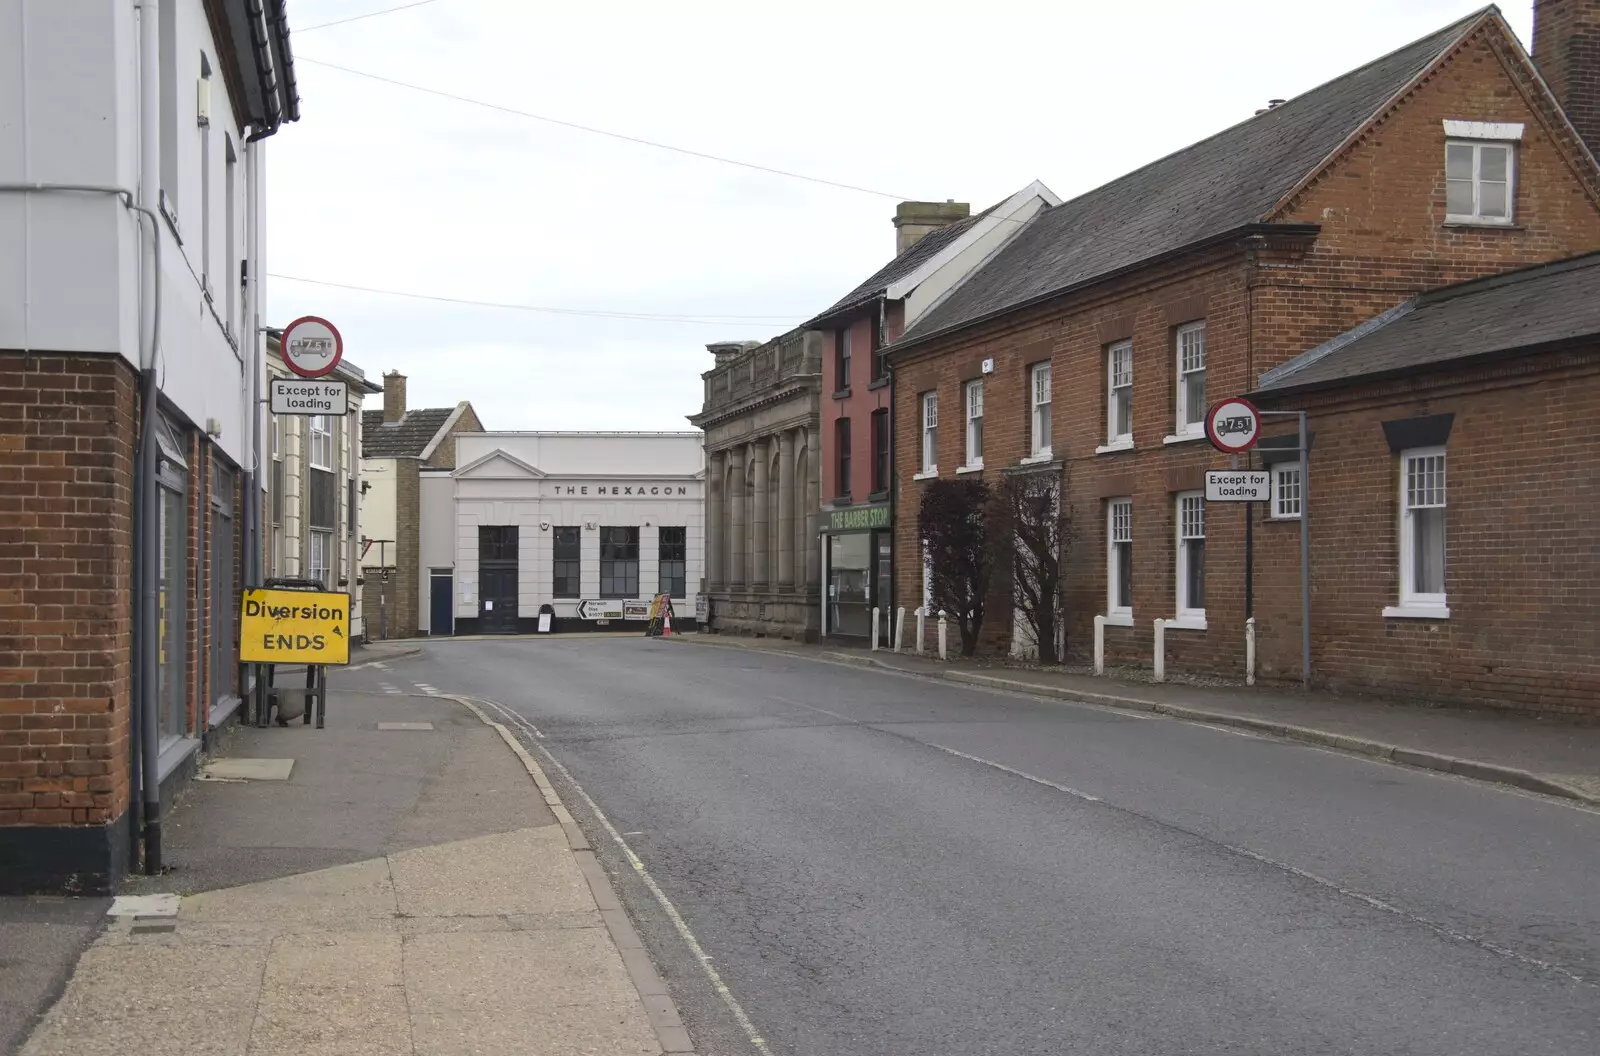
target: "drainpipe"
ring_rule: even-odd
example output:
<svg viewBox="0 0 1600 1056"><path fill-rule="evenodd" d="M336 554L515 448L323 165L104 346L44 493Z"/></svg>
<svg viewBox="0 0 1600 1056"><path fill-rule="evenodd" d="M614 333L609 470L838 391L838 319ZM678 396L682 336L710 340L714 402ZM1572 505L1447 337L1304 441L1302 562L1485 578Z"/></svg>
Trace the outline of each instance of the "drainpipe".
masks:
<svg viewBox="0 0 1600 1056"><path fill-rule="evenodd" d="M145 872L153 876L161 871L158 691L159 681L158 600L160 553L155 426L159 393L155 360L160 340L158 310L146 322L149 353L143 366L142 419L135 487L140 496L141 523L135 527L135 563L139 584L135 670L140 671L139 686L144 863ZM141 289L154 299L160 283L160 223L156 218L160 205L159 9L156 0L139 0L139 203L152 219L152 263Z"/></svg>
<svg viewBox="0 0 1600 1056"><path fill-rule="evenodd" d="M885 389L888 395L888 454L889 470L887 478L891 552L889 574L889 599L886 604L893 605L898 596L896 538L898 534L898 477L896 469L895 430L895 396L896 386L891 355L886 363L888 383ZM879 315L880 339L887 337L887 299L879 297ZM898 653L898 635L895 648Z"/></svg>

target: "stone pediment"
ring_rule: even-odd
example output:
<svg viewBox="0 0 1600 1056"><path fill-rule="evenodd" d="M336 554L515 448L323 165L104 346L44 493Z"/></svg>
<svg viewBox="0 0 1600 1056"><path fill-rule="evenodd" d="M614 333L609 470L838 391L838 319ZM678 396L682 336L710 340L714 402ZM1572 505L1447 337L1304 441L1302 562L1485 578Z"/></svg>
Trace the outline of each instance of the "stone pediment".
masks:
<svg viewBox="0 0 1600 1056"><path fill-rule="evenodd" d="M547 476L544 472L501 449L496 449L456 469L452 475L460 479L510 479L519 480L542 479Z"/></svg>

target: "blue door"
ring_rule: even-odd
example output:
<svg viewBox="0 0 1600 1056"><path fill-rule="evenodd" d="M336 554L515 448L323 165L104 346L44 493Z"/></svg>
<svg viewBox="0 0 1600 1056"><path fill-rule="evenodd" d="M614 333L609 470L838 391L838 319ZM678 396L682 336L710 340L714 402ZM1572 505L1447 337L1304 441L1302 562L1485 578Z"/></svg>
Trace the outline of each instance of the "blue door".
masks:
<svg viewBox="0 0 1600 1056"><path fill-rule="evenodd" d="M432 570L430 578L430 635L453 635L453 573L451 569Z"/></svg>

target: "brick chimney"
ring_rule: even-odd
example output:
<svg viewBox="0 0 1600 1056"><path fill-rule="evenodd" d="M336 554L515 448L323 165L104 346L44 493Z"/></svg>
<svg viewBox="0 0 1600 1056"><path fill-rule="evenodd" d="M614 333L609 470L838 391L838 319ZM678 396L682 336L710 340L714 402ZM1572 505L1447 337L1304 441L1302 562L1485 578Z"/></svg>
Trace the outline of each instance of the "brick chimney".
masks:
<svg viewBox="0 0 1600 1056"><path fill-rule="evenodd" d="M970 213L970 204L948 200L942 203L932 202L901 202L897 208L893 222L896 229L896 256L902 254L924 236L932 231L966 219Z"/></svg>
<svg viewBox="0 0 1600 1056"><path fill-rule="evenodd" d="M402 420L406 410L406 376L396 370L383 376L384 398L383 417L384 423L396 423Z"/></svg>
<svg viewBox="0 0 1600 1056"><path fill-rule="evenodd" d="M1574 126L1592 152L1600 153L1600 0L1534 0L1533 60Z"/></svg>

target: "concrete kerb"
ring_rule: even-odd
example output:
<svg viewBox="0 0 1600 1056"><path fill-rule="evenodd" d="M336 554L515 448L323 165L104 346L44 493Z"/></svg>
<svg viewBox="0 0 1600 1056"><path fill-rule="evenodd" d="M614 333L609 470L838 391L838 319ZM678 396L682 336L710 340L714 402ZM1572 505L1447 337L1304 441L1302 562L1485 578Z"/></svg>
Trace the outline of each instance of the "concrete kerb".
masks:
<svg viewBox="0 0 1600 1056"><path fill-rule="evenodd" d="M495 731L520 760L562 828L579 869L587 882L599 912L617 949L664 1053L693 1055L694 1049L676 1007L584 834L537 762L506 726L493 720L471 700L458 696L449 696Z"/></svg>
<svg viewBox="0 0 1600 1056"><path fill-rule="evenodd" d="M350 665L344 668L345 671L352 671L371 667L377 664L402 660L421 655L424 650L418 647L376 657L370 660L365 660L359 663Z"/></svg>
<svg viewBox="0 0 1600 1056"><path fill-rule="evenodd" d="M1185 721L1231 727L1391 763L1440 772L1488 783L1500 784L1592 805L1600 805L1600 796L1557 782L1530 771L1388 744L1383 742L1225 712L1211 711L1121 695L1087 692L959 670L923 671L904 668L877 658L827 650L813 655L799 649L773 649L736 642L721 642L680 638L684 643L748 649L779 655L800 657L994 688L1043 698L1158 714Z"/></svg>

